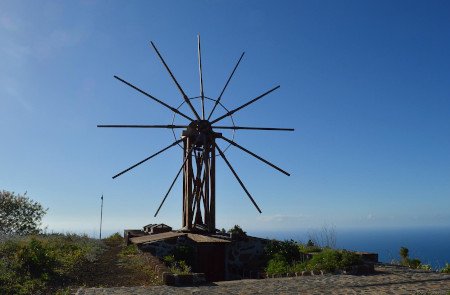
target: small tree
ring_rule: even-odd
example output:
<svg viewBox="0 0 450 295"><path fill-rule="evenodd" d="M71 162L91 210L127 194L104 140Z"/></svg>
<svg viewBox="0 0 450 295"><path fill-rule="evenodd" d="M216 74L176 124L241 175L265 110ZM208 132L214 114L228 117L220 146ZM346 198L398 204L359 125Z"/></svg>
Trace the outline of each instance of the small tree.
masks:
<svg viewBox="0 0 450 295"><path fill-rule="evenodd" d="M247 236L245 231L243 231L243 230L239 225L235 225L234 227L228 230L228 233L233 234L234 234L241 237L245 237Z"/></svg>
<svg viewBox="0 0 450 295"><path fill-rule="evenodd" d="M0 193L0 235L21 235L36 234L41 232L40 225L41 227L41 221L47 210L39 203L32 200L26 196L26 192L22 195L2 190Z"/></svg>
<svg viewBox="0 0 450 295"><path fill-rule="evenodd" d="M408 258L409 253L409 249L405 247L401 247L400 250L400 255L402 259L402 262L406 262Z"/></svg>

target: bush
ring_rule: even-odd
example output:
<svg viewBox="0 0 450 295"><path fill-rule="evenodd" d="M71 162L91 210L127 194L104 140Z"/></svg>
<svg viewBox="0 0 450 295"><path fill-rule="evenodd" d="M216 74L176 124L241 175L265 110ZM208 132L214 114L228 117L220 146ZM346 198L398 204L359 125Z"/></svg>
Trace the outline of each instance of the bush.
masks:
<svg viewBox="0 0 450 295"><path fill-rule="evenodd" d="M246 237L247 235L245 231L243 231L243 230L239 225L235 225L234 227L229 230L228 229L228 233L242 237Z"/></svg>
<svg viewBox="0 0 450 295"><path fill-rule="evenodd" d="M303 271L307 270L307 262L302 262L304 263L294 263L292 267L291 268L291 272L300 273Z"/></svg>
<svg viewBox="0 0 450 295"><path fill-rule="evenodd" d="M194 261L194 250L192 246L184 245L178 245L174 248L173 253L173 255L176 261L183 261L189 265L189 266L193 265Z"/></svg>
<svg viewBox="0 0 450 295"><path fill-rule="evenodd" d="M416 259L407 259L406 264L407 262L407 266L414 269L418 269L421 265L421 261L419 259L415 258Z"/></svg>
<svg viewBox="0 0 450 295"><path fill-rule="evenodd" d="M265 252L268 258L270 259L275 257L275 255L281 255L285 261L292 265L295 262L303 260L303 256L300 250L298 243L292 240L279 241L275 240L271 240L265 247Z"/></svg>
<svg viewBox="0 0 450 295"><path fill-rule="evenodd" d="M41 221L47 210L39 203L30 199L26 195L26 193L22 195L2 190L0 193L0 235L22 235L37 234L41 232L40 225L41 227Z"/></svg>
<svg viewBox="0 0 450 295"><path fill-rule="evenodd" d="M347 268L351 266L357 265L361 265L362 263L362 258L358 255L352 252L344 250L343 251L342 249L341 254L340 268L343 269Z"/></svg>
<svg viewBox="0 0 450 295"><path fill-rule="evenodd" d="M330 272L332 272L340 268L341 264L340 265L341 257L341 256L339 252L334 250L328 249L324 249L323 251L317 254L315 254L307 264L307 269L310 270L322 270Z"/></svg>
<svg viewBox="0 0 450 295"><path fill-rule="evenodd" d="M139 253L139 251L137 245L133 244L131 245L129 245L122 248L119 254L120 257L130 256L131 255L135 255Z"/></svg>
<svg viewBox="0 0 450 295"><path fill-rule="evenodd" d="M117 232L113 234L102 240L109 246L114 246L119 245L123 243L124 243L124 239L120 233Z"/></svg>
<svg viewBox="0 0 450 295"><path fill-rule="evenodd" d="M167 255L163 257L163 259L164 263L168 266L170 266L174 263L176 262L174 255Z"/></svg>
<svg viewBox="0 0 450 295"><path fill-rule="evenodd" d="M401 247L400 250L400 256L402 260L403 261L407 261L409 253L409 249L405 247Z"/></svg>
<svg viewBox="0 0 450 295"><path fill-rule="evenodd" d="M300 251L300 252L305 253L315 253L323 251L321 250L323 249L318 246L316 246L312 243L309 243L309 242L305 245L301 244L298 246Z"/></svg>
<svg viewBox="0 0 450 295"><path fill-rule="evenodd" d="M446 263L445 267L441 269L441 272L444 273L450 274L450 264L448 263Z"/></svg>
<svg viewBox="0 0 450 295"><path fill-rule="evenodd" d="M164 263L168 266L170 271L175 274L187 274L191 273L191 266L194 261L194 251L193 247L186 245L177 245L173 250L172 254L165 256L163 258Z"/></svg>
<svg viewBox="0 0 450 295"><path fill-rule="evenodd" d="M182 260L175 263L175 264L170 267L170 271L175 274L179 274L184 275L182 274L187 274L191 273L191 267L188 265L187 265L185 261Z"/></svg>
<svg viewBox="0 0 450 295"><path fill-rule="evenodd" d="M276 253L269 261L266 270L267 274L271 275L280 274L284 274L288 272L290 266L288 262L282 254Z"/></svg>
<svg viewBox="0 0 450 295"><path fill-rule="evenodd" d="M183 260L176 260L174 255L168 255L163 257L163 260L167 266L168 266L170 271L175 274L187 274L191 273L191 267Z"/></svg>
<svg viewBox="0 0 450 295"><path fill-rule="evenodd" d="M420 264L418 268L424 270L431 271L432 269L431 265L425 264Z"/></svg>
<svg viewBox="0 0 450 295"><path fill-rule="evenodd" d="M405 247L401 247L400 250L401 262L400 264L407 267L415 269L427 269L428 266L431 270L431 267L426 265L422 265L420 260L416 258L412 259L409 258L409 249Z"/></svg>
<svg viewBox="0 0 450 295"><path fill-rule="evenodd" d="M322 270L330 272L333 272L337 270L344 270L351 266L363 264L359 255L349 251L343 250L324 249L323 251L317 254L313 255L310 261L308 261L306 266L308 270Z"/></svg>

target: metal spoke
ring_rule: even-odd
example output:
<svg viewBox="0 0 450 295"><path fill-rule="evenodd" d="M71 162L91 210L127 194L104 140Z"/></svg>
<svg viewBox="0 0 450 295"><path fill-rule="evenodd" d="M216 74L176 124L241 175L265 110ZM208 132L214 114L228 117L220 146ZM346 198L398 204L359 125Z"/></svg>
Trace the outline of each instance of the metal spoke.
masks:
<svg viewBox="0 0 450 295"><path fill-rule="evenodd" d="M164 128L171 129L182 128L186 128L189 126L185 125L97 125L97 127L102 128Z"/></svg>
<svg viewBox="0 0 450 295"><path fill-rule="evenodd" d="M172 79L181 93L185 102L187 103L193 112L195 116L199 121L201 119L185 93L178 82L168 66L158 50L153 42L151 40L151 44L161 61L166 69L169 73Z"/></svg>
<svg viewBox="0 0 450 295"><path fill-rule="evenodd" d="M294 129L292 128L281 128L263 127L250 127L232 126L212 126L212 128L219 129L223 129L242 130L257 130L276 131L294 131Z"/></svg>
<svg viewBox="0 0 450 295"><path fill-rule="evenodd" d="M243 52L240 57L238 61L228 79L223 89L215 103L209 115L207 120L209 120L211 117L215 109L219 103L223 94L225 91L229 83L237 68L243 57L245 53L246 52Z"/></svg>
<svg viewBox="0 0 450 295"><path fill-rule="evenodd" d="M179 139L170 145L166 147L154 154L139 162L128 168L124 170L112 177L114 179L123 174L138 166L152 158L156 156L170 148L176 145L184 139Z"/></svg>
<svg viewBox="0 0 450 295"><path fill-rule="evenodd" d="M203 84L202 69L201 51L200 36L199 34L198 36L198 57L199 67L200 85L201 104L202 108L202 118L204 121L205 117L205 113L204 100L205 99L204 94Z"/></svg>
<svg viewBox="0 0 450 295"><path fill-rule="evenodd" d="M290 176L290 174L284 170L275 165L259 156L255 154L249 150L245 148L231 140L223 136L221 136L221 138L228 142L234 146L235 146L242 150L258 159L263 162L277 170L284 174L288 176Z"/></svg>
<svg viewBox="0 0 450 295"><path fill-rule="evenodd" d="M230 169L241 186L244 190L251 201L258 211L259 213L263 213L262 212L245 186L227 159L222 151L216 143L214 143L215 146L226 163Z"/></svg>
<svg viewBox="0 0 450 295"><path fill-rule="evenodd" d="M126 81L115 75L114 78L115 78L120 81L136 90L141 93L152 99L157 102L168 108L174 112L182 116L191 121L193 121L193 119L186 115L182 113L177 109L167 104L148 93L142 90L130 83Z"/></svg>
<svg viewBox="0 0 450 295"><path fill-rule="evenodd" d="M237 108L234 109L228 112L222 116L210 122L213 124L223 119L224 118L229 116L251 104L255 102L263 97L279 88L281 86L277 86L253 99Z"/></svg>
<svg viewBox="0 0 450 295"><path fill-rule="evenodd" d="M174 185L176 181L184 167L187 161L187 160L191 153L194 147L193 145L192 147L188 153L189 156L185 157L185 158L182 165L173 181L172 182L167 192L159 206L154 216L155 217L156 217L164 203Z"/></svg>

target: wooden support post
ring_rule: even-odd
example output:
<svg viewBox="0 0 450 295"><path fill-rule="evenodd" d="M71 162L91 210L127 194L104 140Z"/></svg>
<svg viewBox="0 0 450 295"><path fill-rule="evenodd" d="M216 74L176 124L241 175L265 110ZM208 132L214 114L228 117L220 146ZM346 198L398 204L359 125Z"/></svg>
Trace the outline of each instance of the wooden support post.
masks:
<svg viewBox="0 0 450 295"><path fill-rule="evenodd" d="M210 220L208 226L209 226L209 230L210 232L215 231L216 227L215 226L215 143L213 142L211 146L210 153L211 164L210 165L210 199L209 210Z"/></svg>
<svg viewBox="0 0 450 295"><path fill-rule="evenodd" d="M182 210L182 227L183 229L186 225L186 217L185 219L186 213L186 196L187 192L186 183L186 164L183 168L183 186L182 205L183 203ZM187 155L187 139L186 136L183 140L183 164L185 160Z"/></svg>
<svg viewBox="0 0 450 295"><path fill-rule="evenodd" d="M193 177L192 168L192 147L193 143L189 137L186 137L186 143L185 154L188 158L185 165L184 170L184 184L183 207L183 220L184 228L188 230L192 229L192 218L193 220L192 211L192 199L193 201L192 188Z"/></svg>
<svg viewBox="0 0 450 295"><path fill-rule="evenodd" d="M204 177L204 190L203 188L204 194L204 223L209 226L210 222L210 216L209 203L210 193L209 186L210 180L209 182L210 176L210 148L209 146L205 146L205 159L204 164L205 162Z"/></svg>

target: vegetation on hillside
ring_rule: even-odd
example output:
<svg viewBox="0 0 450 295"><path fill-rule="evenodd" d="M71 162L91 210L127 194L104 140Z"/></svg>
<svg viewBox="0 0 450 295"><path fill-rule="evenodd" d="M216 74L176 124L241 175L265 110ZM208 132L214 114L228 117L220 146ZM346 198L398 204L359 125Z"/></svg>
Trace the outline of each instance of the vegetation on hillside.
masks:
<svg viewBox="0 0 450 295"><path fill-rule="evenodd" d="M78 281L78 276L84 264L95 261L104 248L103 244L99 241L83 236L71 234L64 235L60 234L20 237L12 237L1 242L0 245L0 294L37 294L45 290L65 286Z"/></svg>
<svg viewBox="0 0 450 295"><path fill-rule="evenodd" d="M161 284L160 280L154 272L148 256L132 247L125 247L123 238L118 232L103 240L92 239L85 235L44 233L41 227L41 221L47 210L39 203L30 199L26 194L20 195L5 191L0 191L0 294L65 294L70 292L70 288L75 288L80 285L97 287L101 286L150 285Z"/></svg>
<svg viewBox="0 0 450 295"><path fill-rule="evenodd" d="M267 275L276 275L306 271L320 271L333 272L339 270L344 270L349 267L356 265L360 265L362 262L360 256L352 252L344 250L337 250L329 248L320 248L312 243L304 244L298 243L292 240L288 241L280 241L272 240L266 247L265 251L269 258L266 269ZM309 259L307 259L307 253L313 256Z"/></svg>

